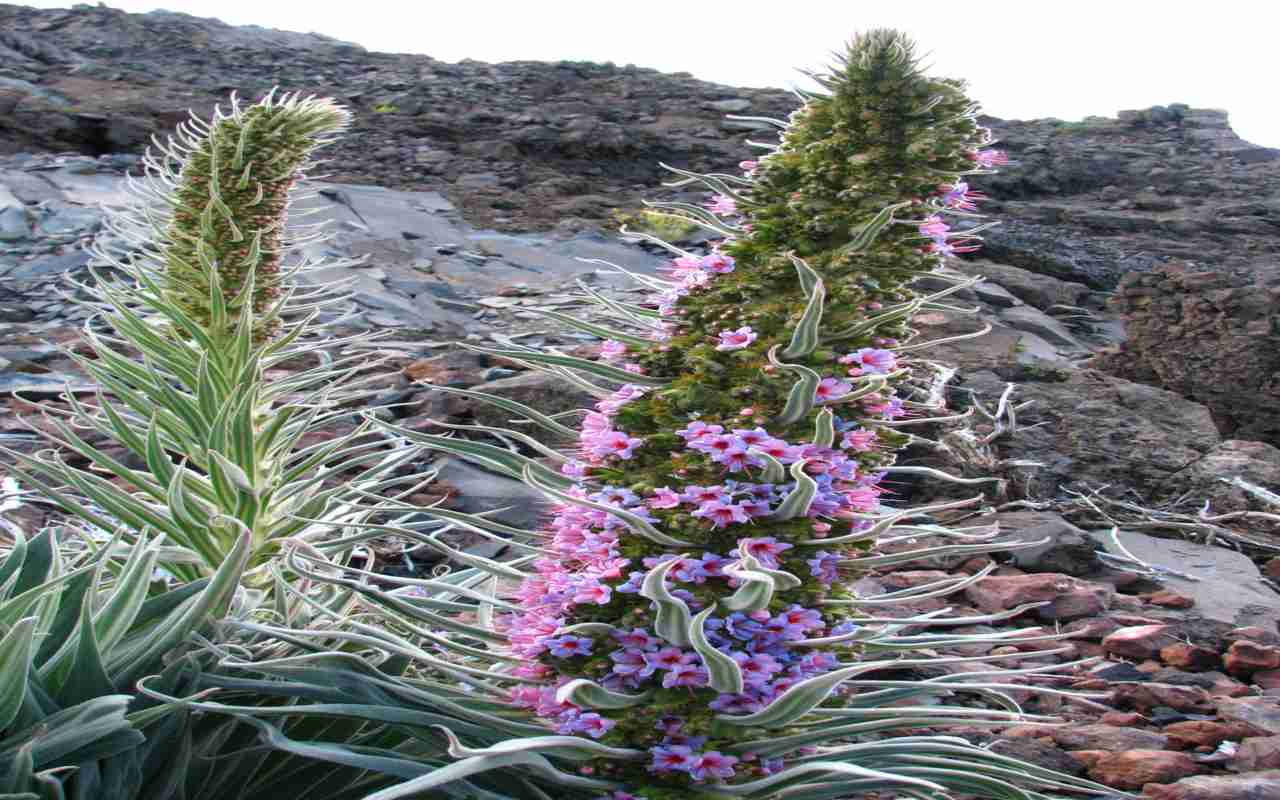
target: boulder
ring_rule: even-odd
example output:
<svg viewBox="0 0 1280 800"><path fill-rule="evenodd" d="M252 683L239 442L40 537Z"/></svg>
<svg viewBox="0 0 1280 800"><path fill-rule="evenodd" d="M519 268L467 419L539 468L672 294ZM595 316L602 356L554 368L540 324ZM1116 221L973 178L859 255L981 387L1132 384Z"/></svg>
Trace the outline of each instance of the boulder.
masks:
<svg viewBox="0 0 1280 800"><path fill-rule="evenodd" d="M1222 547L1197 544L1181 539L1164 539L1126 530L1121 536L1122 545L1135 557L1148 564L1167 567L1189 574L1199 580L1190 580L1171 575L1163 575L1162 582L1166 588L1193 599L1195 613L1206 620L1243 625L1257 623L1275 630L1275 621L1280 618L1280 597L1262 581L1258 568L1247 555ZM1091 535L1109 550L1119 554L1111 539L1110 531L1091 531Z"/></svg>
<svg viewBox="0 0 1280 800"><path fill-rule="evenodd" d="M1143 796L1148 800L1268 800L1280 796L1280 770L1266 770L1233 776L1199 776L1187 777L1169 785L1152 784L1144 787Z"/></svg>
<svg viewBox="0 0 1280 800"><path fill-rule="evenodd" d="M1254 737L1243 739L1237 749L1232 768L1241 772L1249 772L1261 770L1280 770L1280 736L1271 736L1267 737Z"/></svg>
<svg viewBox="0 0 1280 800"><path fill-rule="evenodd" d="M1045 620L1067 620L1097 615L1109 607L1114 591L1110 586L1092 583L1056 573L1025 574L1024 575L990 576L965 589L966 596L981 610L988 613L1010 609L1023 604L1041 602L1049 604L1033 611L1039 618Z"/></svg>
<svg viewBox="0 0 1280 800"><path fill-rule="evenodd" d="M1225 720L1245 723L1267 734L1280 735L1280 697L1262 697L1218 698L1216 704L1219 717Z"/></svg>
<svg viewBox="0 0 1280 800"><path fill-rule="evenodd" d="M1237 272L1207 272L1185 263L1172 263L1146 274L1131 274L1124 277L1112 305L1125 317L1127 339L1119 352L1104 361L1105 368L1123 376L1148 375L1159 385L1208 406L1221 431L1235 439L1264 441L1280 446L1280 267L1273 264Z"/></svg>
<svg viewBox="0 0 1280 800"><path fill-rule="evenodd" d="M1133 750L1107 754L1093 764L1089 771L1091 777L1109 786L1124 789L1139 789L1149 783L1167 783L1199 773L1204 769L1186 753L1148 750Z"/></svg>
<svg viewBox="0 0 1280 800"><path fill-rule="evenodd" d="M1170 479L1217 445L1220 437L1207 409L1170 392L1117 378L1093 369L1064 371L1058 380L1043 380L1020 385L1017 400L1032 403L1018 415L1020 426L1019 434L1002 441L997 451L1002 458L1034 461L1044 465L1030 474L1033 495L1054 496L1060 487L1082 484L1093 486L1110 485L1132 487L1139 495L1153 500L1170 496ZM966 385L993 401L1004 388L1004 382L990 373L972 375Z"/></svg>

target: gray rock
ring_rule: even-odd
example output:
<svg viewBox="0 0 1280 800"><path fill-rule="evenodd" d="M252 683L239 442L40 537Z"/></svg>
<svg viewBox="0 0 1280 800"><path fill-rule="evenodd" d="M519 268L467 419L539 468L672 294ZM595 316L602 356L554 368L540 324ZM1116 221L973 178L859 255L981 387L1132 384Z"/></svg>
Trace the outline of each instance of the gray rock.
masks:
<svg viewBox="0 0 1280 800"><path fill-rule="evenodd" d="M1076 527L1054 512L1020 511L993 514L976 520L978 524L1000 524L1001 540L1014 540L1022 542L1048 541L1034 548L1012 551L1011 557L1014 564L1029 572L1053 572L1079 577L1095 574L1104 568L1096 553L1099 547L1086 531Z"/></svg>
<svg viewBox="0 0 1280 800"><path fill-rule="evenodd" d="M983 282L973 287L973 291L980 300L988 304L1001 308L1010 308L1021 305L1022 301L998 284L987 282Z"/></svg>
<svg viewBox="0 0 1280 800"><path fill-rule="evenodd" d="M1016 397L1033 403L1019 414L1019 434L1001 443L999 453L1003 458L1032 460L1044 465L1030 474L1034 496L1053 496L1061 485L1077 484L1127 486L1153 501L1171 494L1170 478L1219 444L1220 436L1207 409L1168 391L1119 379L1093 369L1063 371L1057 380L1039 380L1021 384ZM988 371L971 374L968 383L992 404L1004 387L1004 381Z"/></svg>
<svg viewBox="0 0 1280 800"><path fill-rule="evenodd" d="M1079 342L1062 323L1037 309L1026 306L1020 306L1005 309L1000 312L1001 321L1013 328L1034 334L1056 345L1075 350L1084 351L1088 349Z"/></svg>
<svg viewBox="0 0 1280 800"><path fill-rule="evenodd" d="M595 401L594 397L545 372L528 371L518 375L491 381L472 387L476 391L480 391L527 405L545 414L552 414L590 407ZM513 416L511 412L486 404L478 404L474 411L476 423L493 427L511 427L542 439L541 429L528 426L514 427L509 421Z"/></svg>
<svg viewBox="0 0 1280 800"><path fill-rule="evenodd" d="M528 530L537 530L541 525L547 512L547 500L541 493L514 479L493 473L460 458L450 456L437 461L435 465L439 470L437 488L457 489L457 504L454 509L467 513L476 513L504 509L490 516L495 520Z"/></svg>
<svg viewBox="0 0 1280 800"><path fill-rule="evenodd" d="M1163 586L1195 600L1193 612L1204 618L1240 625L1255 625L1274 630L1280 615L1280 597L1263 582L1258 568L1247 555L1221 547L1198 544L1179 539L1163 539L1132 531L1121 531L1120 542L1133 556L1148 564L1169 567L1196 577L1198 582L1168 575L1162 582ZM1108 531L1091 531L1090 535L1110 552L1120 555Z"/></svg>
<svg viewBox="0 0 1280 800"><path fill-rule="evenodd" d="M66 273L85 267L90 261L90 254L77 248L61 254L41 256L19 265L8 272L6 279L13 281L46 281Z"/></svg>
<svg viewBox="0 0 1280 800"><path fill-rule="evenodd" d="M9 242L15 242L29 238L32 234L32 228L31 221L25 209L19 204L0 206L0 241Z"/></svg>

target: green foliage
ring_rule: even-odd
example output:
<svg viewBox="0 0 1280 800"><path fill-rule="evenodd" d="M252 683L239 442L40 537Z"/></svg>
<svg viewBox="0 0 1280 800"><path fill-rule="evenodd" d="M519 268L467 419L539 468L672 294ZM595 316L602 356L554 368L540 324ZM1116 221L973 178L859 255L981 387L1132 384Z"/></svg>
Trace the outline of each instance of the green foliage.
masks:
<svg viewBox="0 0 1280 800"><path fill-rule="evenodd" d="M213 124L192 123L184 133L186 150L174 148L146 161L154 177L177 188L163 200L172 213L159 217L146 196L107 223L129 241L148 243L126 260L99 250L93 285L80 286L96 314L82 333L88 353L72 357L103 389L92 404L74 399L67 419L51 418L47 437L97 468L98 475L78 468L53 449L32 456L11 452L26 480L86 523L108 531L122 524L128 541L138 541L148 529L168 538L165 567L185 581L214 573L243 534L249 537L254 580L265 580L262 567L283 540L325 541L345 522L367 519L365 498L393 485L393 472L419 451L370 439L368 422L337 438L325 432L350 413L345 407L368 398L359 375L379 362L368 355L369 337L336 339L315 321L320 310L343 299L329 288L302 290L284 278L308 264L285 265L283 258L317 237L286 232L287 193L306 167L309 153L346 124L347 112L329 103L286 95L216 115ZM132 458L120 459L84 438L87 429L124 448ZM288 368L288 378L267 380L268 371ZM359 479L337 480L348 469L361 469Z"/></svg>
<svg viewBox="0 0 1280 800"><path fill-rule="evenodd" d="M399 110L397 106L391 103L381 103L374 106L373 111L376 113L383 114L398 113Z"/></svg>

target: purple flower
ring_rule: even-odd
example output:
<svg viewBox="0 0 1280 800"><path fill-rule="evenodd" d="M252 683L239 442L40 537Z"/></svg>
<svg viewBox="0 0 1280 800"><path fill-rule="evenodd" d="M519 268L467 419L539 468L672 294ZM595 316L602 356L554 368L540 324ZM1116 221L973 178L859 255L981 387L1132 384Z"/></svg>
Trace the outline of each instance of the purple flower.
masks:
<svg viewBox="0 0 1280 800"><path fill-rule="evenodd" d="M767 682L776 674L782 671L783 667L779 662L770 655L759 653L732 652L731 656L738 664L745 683L754 686L760 686Z"/></svg>
<svg viewBox="0 0 1280 800"><path fill-rule="evenodd" d="M646 576L646 572L636 571L631 571L628 575L628 580L623 584L616 587L615 591L626 594L634 593L638 593Z"/></svg>
<svg viewBox="0 0 1280 800"><path fill-rule="evenodd" d="M714 461L723 465L731 472L737 472L745 470L748 466L760 464L758 457L750 454L745 444L736 444L719 451L712 457Z"/></svg>
<svg viewBox="0 0 1280 800"><path fill-rule="evenodd" d="M620 358L626 354L627 348L624 343L614 340L606 340L601 347L601 356L608 360L615 360Z"/></svg>
<svg viewBox="0 0 1280 800"><path fill-rule="evenodd" d="M787 550L791 549L793 545L784 542L780 542L774 537L753 538L739 540L739 551L745 555L751 555L760 561L766 568L774 569L778 567L778 557Z"/></svg>
<svg viewBox="0 0 1280 800"><path fill-rule="evenodd" d="M641 677L647 677L659 669L668 670L692 661L697 658L691 654L687 654L675 647L668 647L655 652L644 653L645 667L637 674Z"/></svg>
<svg viewBox="0 0 1280 800"><path fill-rule="evenodd" d="M919 226L919 231L922 236L934 239L936 241L944 241L950 229L949 225L942 221L941 217L935 214L927 218L924 223Z"/></svg>
<svg viewBox="0 0 1280 800"><path fill-rule="evenodd" d="M649 750L653 755L653 761L649 767L650 772L679 771L690 772L697 763L697 759L693 754L691 748L685 745L668 745L666 746L655 746Z"/></svg>
<svg viewBox="0 0 1280 800"><path fill-rule="evenodd" d="M740 760L734 756L724 755L716 751L707 751L699 756L694 766L690 771L691 776L698 781L703 781L710 777L725 779L734 777L734 766Z"/></svg>
<svg viewBox="0 0 1280 800"><path fill-rule="evenodd" d="M689 687L697 687L706 686L708 677L706 670L694 664L682 663L672 667L663 678L663 688L673 688L682 686Z"/></svg>
<svg viewBox="0 0 1280 800"><path fill-rule="evenodd" d="M807 560L812 576L816 577L824 586L831 587L838 579L838 566L841 559L839 555L823 550L815 553L813 558Z"/></svg>
<svg viewBox="0 0 1280 800"><path fill-rule="evenodd" d="M751 345L759 337L750 326L745 326L735 330L722 330L718 335L720 341L715 349L719 351L726 351L742 349Z"/></svg>
<svg viewBox="0 0 1280 800"><path fill-rule="evenodd" d="M594 641L588 638L566 635L545 640L551 654L556 657L565 658L590 654Z"/></svg>
<svg viewBox="0 0 1280 800"><path fill-rule="evenodd" d="M625 648L610 652L610 659L615 662L612 668L613 673L624 676L640 676L648 665L643 651L631 648Z"/></svg>
<svg viewBox="0 0 1280 800"><path fill-rule="evenodd" d="M584 712L569 720L561 727L559 732L563 734L585 733L592 738L599 739L611 728L616 725L616 721L605 718L594 712Z"/></svg>
<svg viewBox="0 0 1280 800"><path fill-rule="evenodd" d="M630 648L636 648L647 651L656 649L660 643L659 639L650 635L647 631L641 628L634 628L630 632L618 631L613 634L613 638L625 647Z"/></svg>
<svg viewBox="0 0 1280 800"><path fill-rule="evenodd" d="M772 438L765 429L759 427L752 429L734 429L732 433L748 446L753 446L758 445Z"/></svg>

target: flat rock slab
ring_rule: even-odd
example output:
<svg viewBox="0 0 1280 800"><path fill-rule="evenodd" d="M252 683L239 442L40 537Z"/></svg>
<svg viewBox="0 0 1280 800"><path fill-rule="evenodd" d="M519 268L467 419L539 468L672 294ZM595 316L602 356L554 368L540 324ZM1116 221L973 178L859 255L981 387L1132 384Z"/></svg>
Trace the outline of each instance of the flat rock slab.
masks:
<svg viewBox="0 0 1280 800"><path fill-rule="evenodd" d="M1149 564L1172 568L1201 579L1197 581L1166 575L1164 587L1195 600L1192 612L1207 618L1240 625L1256 624L1273 631L1280 616L1280 596L1263 583L1257 566L1245 555L1222 547L1202 545L1179 539L1163 539L1136 532L1121 532L1120 542L1134 557ZM1090 535L1111 552L1120 555L1108 531L1091 531Z"/></svg>

